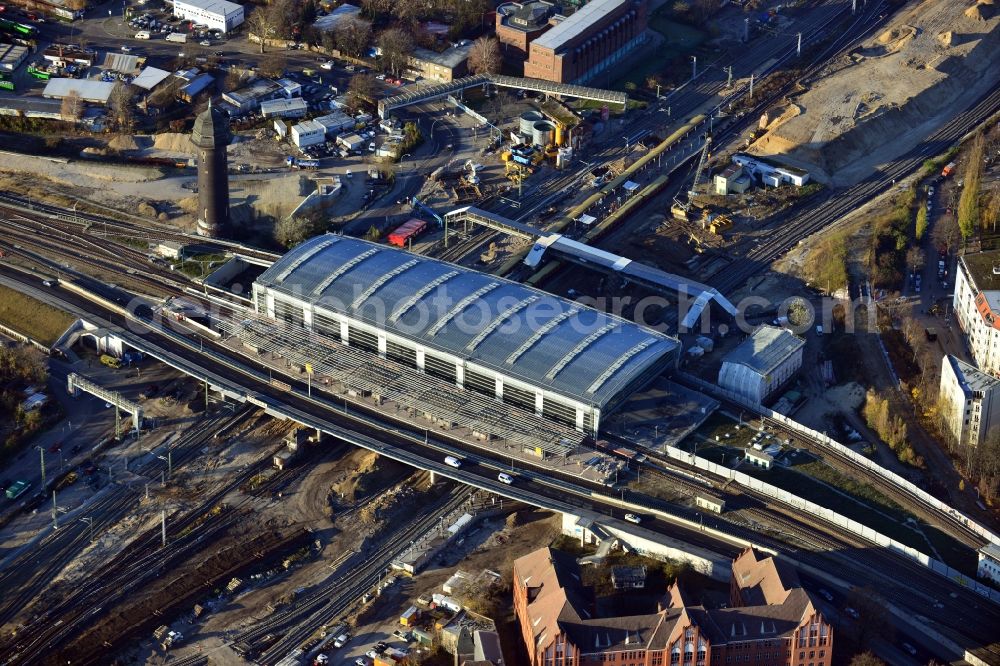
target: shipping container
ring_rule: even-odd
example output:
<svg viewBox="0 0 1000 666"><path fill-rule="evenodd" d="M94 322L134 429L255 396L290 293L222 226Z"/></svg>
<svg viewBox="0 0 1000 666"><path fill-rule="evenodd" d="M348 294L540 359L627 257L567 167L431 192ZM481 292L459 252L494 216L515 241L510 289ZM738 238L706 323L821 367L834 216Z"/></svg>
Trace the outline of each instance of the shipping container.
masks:
<svg viewBox="0 0 1000 666"><path fill-rule="evenodd" d="M413 239L425 230L427 225L425 221L416 218L412 218L401 225L388 235L388 242L393 245L400 247L405 247L407 242Z"/></svg>

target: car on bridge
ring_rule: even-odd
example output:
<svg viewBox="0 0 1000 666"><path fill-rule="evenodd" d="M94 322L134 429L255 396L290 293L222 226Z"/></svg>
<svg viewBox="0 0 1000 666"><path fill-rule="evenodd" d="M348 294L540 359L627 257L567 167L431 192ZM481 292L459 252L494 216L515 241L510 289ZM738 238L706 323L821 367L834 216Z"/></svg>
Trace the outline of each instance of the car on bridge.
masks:
<svg viewBox="0 0 1000 666"><path fill-rule="evenodd" d="M454 468L460 468L462 465L462 460L454 456L448 456L444 458L444 463Z"/></svg>
<svg viewBox="0 0 1000 666"><path fill-rule="evenodd" d="M636 524L640 524L642 522L642 518L639 515L631 513L625 513L624 519L629 522Z"/></svg>

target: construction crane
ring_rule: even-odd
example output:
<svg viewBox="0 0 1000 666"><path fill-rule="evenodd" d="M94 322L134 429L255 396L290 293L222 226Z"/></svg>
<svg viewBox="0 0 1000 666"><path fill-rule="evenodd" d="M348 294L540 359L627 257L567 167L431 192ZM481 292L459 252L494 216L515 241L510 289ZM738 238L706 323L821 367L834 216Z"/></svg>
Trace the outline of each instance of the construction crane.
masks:
<svg viewBox="0 0 1000 666"><path fill-rule="evenodd" d="M692 199L697 193L697 188L699 183L707 161L710 156L710 149L712 141L712 134L706 134L704 143L699 158L692 183L690 188L687 192L687 199L682 201L679 197L675 197L671 210L672 214L677 218L685 221L689 221L690 210L692 206Z"/></svg>

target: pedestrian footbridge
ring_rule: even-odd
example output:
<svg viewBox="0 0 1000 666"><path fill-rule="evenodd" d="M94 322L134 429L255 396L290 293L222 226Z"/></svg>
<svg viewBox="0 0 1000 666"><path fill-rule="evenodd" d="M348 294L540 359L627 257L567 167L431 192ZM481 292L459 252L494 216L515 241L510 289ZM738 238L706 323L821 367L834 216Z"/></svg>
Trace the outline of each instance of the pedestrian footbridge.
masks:
<svg viewBox="0 0 1000 666"><path fill-rule="evenodd" d="M418 87L403 94L382 99L378 103L378 111L380 118L386 119L393 111L416 104L443 98L468 88L490 84L503 87L542 93L548 95L592 100L625 107L627 103L627 93L571 84L562 84L540 79L517 77L493 74L481 74L454 80L450 82Z"/></svg>
<svg viewBox="0 0 1000 666"><path fill-rule="evenodd" d="M81 391L89 393L114 406L119 410L131 414L137 431L142 429L143 414L142 407L136 403L126 399L121 393L107 389L75 373L69 373L67 380L67 389L70 395L77 397Z"/></svg>

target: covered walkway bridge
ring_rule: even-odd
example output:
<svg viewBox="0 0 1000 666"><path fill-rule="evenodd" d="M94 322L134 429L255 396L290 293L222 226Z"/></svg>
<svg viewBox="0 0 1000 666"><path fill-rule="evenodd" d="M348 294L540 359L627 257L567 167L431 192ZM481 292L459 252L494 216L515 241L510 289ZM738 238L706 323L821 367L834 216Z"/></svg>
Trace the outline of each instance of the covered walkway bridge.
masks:
<svg viewBox="0 0 1000 666"><path fill-rule="evenodd" d="M489 83L502 87L538 92L548 95L594 100L624 107L627 103L627 93L569 84L562 84L539 79L486 74L482 74L462 78L446 83L423 86L396 96L385 98L378 102L379 117L385 119L395 110L420 103L448 97L459 91Z"/></svg>

